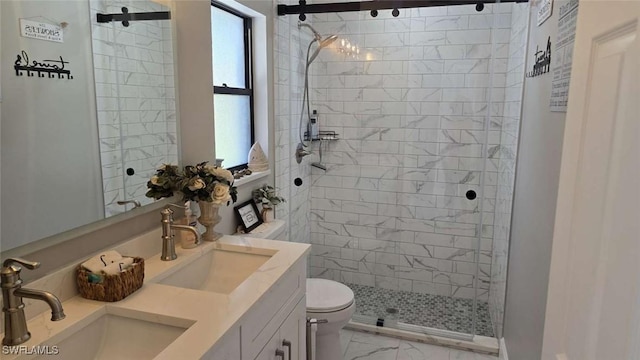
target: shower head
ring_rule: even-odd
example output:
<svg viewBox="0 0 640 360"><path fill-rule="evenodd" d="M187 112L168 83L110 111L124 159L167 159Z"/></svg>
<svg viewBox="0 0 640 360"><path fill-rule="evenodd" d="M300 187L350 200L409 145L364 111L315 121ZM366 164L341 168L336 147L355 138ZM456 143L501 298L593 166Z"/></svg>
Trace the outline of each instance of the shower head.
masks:
<svg viewBox="0 0 640 360"><path fill-rule="evenodd" d="M338 39L337 35L331 35L329 36L323 40L320 40L319 47L323 48L330 45L332 43Z"/></svg>
<svg viewBox="0 0 640 360"><path fill-rule="evenodd" d="M329 46L332 43L339 38L335 35L331 35L323 39L319 32L318 32L310 25L298 22L298 28L306 27L311 30L314 36L314 40L310 43L309 48L313 42L318 42L318 47L310 57L308 57L307 66L311 64L315 59L318 55L322 48Z"/></svg>
<svg viewBox="0 0 640 360"><path fill-rule="evenodd" d="M318 42L318 46L314 52L309 58L307 62L307 66L311 64L319 54L322 49L328 46L336 40L338 39L337 35L331 35L326 38L321 40L315 40L311 42L317 41Z"/></svg>
<svg viewBox="0 0 640 360"><path fill-rule="evenodd" d="M321 41L322 39L321 35L310 25L302 23L299 20L298 25L299 30L302 27L306 27L310 29L314 35L314 37L317 41Z"/></svg>

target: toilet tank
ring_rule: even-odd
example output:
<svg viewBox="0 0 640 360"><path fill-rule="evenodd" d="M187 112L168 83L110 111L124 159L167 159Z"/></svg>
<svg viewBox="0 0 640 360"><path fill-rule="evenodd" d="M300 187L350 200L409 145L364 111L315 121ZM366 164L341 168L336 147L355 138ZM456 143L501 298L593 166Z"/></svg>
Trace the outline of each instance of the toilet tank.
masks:
<svg viewBox="0 0 640 360"><path fill-rule="evenodd" d="M285 241L285 234L286 222L282 220L274 220L268 223L264 223L259 226L250 233L246 234L236 234L239 236L246 236L251 237Z"/></svg>

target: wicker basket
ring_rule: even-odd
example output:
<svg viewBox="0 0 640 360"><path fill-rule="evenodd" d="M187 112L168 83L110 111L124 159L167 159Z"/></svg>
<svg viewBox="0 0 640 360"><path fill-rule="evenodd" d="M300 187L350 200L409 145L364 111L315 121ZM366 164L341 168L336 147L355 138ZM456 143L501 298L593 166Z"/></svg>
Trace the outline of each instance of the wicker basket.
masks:
<svg viewBox="0 0 640 360"><path fill-rule="evenodd" d="M89 271L85 269L80 265L77 268L77 276L76 278L79 292L81 296L87 299L110 302L120 301L137 290L142 286L144 277L144 259L139 257L134 257L134 261L132 266L117 275L102 275L103 279L103 283L89 283L88 279Z"/></svg>

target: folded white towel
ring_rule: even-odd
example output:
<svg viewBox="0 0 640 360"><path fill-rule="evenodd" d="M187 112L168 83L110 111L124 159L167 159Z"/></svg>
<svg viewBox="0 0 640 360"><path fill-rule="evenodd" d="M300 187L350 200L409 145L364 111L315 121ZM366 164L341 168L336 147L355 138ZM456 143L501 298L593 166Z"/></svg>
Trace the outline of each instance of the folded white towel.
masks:
<svg viewBox="0 0 640 360"><path fill-rule="evenodd" d="M124 270L125 270L131 266L132 266L134 259L130 257L124 257L119 260L111 264L110 264L102 269L102 273L109 275L116 275Z"/></svg>
<svg viewBox="0 0 640 360"><path fill-rule="evenodd" d="M116 250L111 250L99 254L86 261L82 263L82 267L94 273L100 273L103 268L123 258Z"/></svg>
<svg viewBox="0 0 640 360"><path fill-rule="evenodd" d="M104 252L98 256L105 264L105 266L118 261L122 259L123 257L121 254L114 250L111 250Z"/></svg>

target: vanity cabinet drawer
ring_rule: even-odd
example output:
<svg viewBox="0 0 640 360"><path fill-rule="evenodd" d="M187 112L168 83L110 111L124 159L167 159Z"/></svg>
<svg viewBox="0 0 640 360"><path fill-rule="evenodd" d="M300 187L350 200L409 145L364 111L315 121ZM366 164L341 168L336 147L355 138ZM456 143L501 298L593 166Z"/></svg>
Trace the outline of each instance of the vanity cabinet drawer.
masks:
<svg viewBox="0 0 640 360"><path fill-rule="evenodd" d="M263 297L247 315L242 323L241 328L242 360L254 360L268 342L277 334L278 330L287 318L304 298L306 290L306 259L302 259L291 267L290 271L281 278Z"/></svg>
<svg viewBox="0 0 640 360"><path fill-rule="evenodd" d="M280 340L279 344L281 349L286 353L285 358L287 360L302 360L306 359L306 297L303 297L282 325L279 331ZM288 355L290 351L291 356Z"/></svg>
<svg viewBox="0 0 640 360"><path fill-rule="evenodd" d="M306 356L306 299L303 297L281 326L267 343L257 356L252 360L304 360Z"/></svg>

